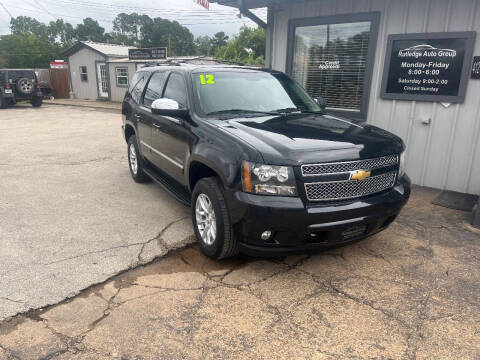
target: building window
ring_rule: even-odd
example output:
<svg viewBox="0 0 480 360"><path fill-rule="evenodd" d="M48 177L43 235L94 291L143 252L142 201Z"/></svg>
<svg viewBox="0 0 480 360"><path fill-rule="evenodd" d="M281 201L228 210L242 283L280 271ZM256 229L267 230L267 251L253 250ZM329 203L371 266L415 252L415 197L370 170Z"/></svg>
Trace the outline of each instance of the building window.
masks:
<svg viewBox="0 0 480 360"><path fill-rule="evenodd" d="M88 82L88 79L87 66L80 66L80 77L82 82Z"/></svg>
<svg viewBox="0 0 480 360"><path fill-rule="evenodd" d="M120 67L116 68L116 83L118 87L128 87L128 79L129 81L128 72L128 68L126 67Z"/></svg>
<svg viewBox="0 0 480 360"><path fill-rule="evenodd" d="M311 96L315 98L321 97L325 99L329 111L347 113L358 119L366 119L370 89L371 77L373 67L376 42L378 32L379 14L375 13L344 15L328 17L300 19L291 21L290 30L290 46L289 69L293 78L302 85Z"/></svg>

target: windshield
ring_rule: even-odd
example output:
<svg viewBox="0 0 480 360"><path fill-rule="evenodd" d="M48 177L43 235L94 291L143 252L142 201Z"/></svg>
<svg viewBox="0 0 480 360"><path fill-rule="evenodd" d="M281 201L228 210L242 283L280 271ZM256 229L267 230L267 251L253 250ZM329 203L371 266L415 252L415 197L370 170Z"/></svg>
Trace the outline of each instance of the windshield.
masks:
<svg viewBox="0 0 480 360"><path fill-rule="evenodd" d="M193 73L193 80L195 93L203 115L233 112L280 112L303 111L312 111L317 112L322 111L318 105L299 85L284 74L275 74L259 71L215 71L203 73Z"/></svg>

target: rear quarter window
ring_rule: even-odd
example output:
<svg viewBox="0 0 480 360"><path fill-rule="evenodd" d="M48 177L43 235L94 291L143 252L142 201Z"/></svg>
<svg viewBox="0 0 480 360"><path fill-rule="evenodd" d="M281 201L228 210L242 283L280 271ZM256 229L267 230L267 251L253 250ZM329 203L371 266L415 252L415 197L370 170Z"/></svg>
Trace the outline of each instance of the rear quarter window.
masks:
<svg viewBox="0 0 480 360"><path fill-rule="evenodd" d="M145 72L138 73L139 75L137 81L133 82L132 80L132 89L130 92L132 99L138 104L140 104L143 92L149 73Z"/></svg>
<svg viewBox="0 0 480 360"><path fill-rule="evenodd" d="M6 84L6 71L0 71L0 85L4 84L5 82Z"/></svg>
<svg viewBox="0 0 480 360"><path fill-rule="evenodd" d="M128 92L131 93L133 89L138 82L138 81L140 78L141 74L140 72L136 72L133 76L131 80L130 79L130 83L129 87Z"/></svg>

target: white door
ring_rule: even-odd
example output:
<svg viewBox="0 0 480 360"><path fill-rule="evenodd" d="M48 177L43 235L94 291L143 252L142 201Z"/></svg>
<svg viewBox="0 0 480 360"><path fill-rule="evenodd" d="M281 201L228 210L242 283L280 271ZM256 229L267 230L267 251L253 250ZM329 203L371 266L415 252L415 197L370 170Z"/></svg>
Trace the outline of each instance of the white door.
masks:
<svg viewBox="0 0 480 360"><path fill-rule="evenodd" d="M98 84L99 96L103 98L108 98L109 94L108 93L108 82L106 68L106 63L97 63L97 70Z"/></svg>

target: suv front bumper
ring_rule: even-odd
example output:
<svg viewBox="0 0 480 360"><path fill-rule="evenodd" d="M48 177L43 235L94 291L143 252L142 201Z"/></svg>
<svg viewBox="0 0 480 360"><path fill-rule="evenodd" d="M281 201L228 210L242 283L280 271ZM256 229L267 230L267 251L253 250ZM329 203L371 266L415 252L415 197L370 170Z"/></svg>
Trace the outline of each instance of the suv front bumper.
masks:
<svg viewBox="0 0 480 360"><path fill-rule="evenodd" d="M398 180L393 188L387 191L357 200L323 203L310 203L304 204L300 197L278 197L254 195L239 191L226 195L231 216L231 220L238 238L241 252L253 255L280 254L306 251L336 246L356 241L386 229L396 217L409 198L410 194L410 180L406 175ZM265 241L261 239L261 234L267 230L272 231L273 237Z"/></svg>

